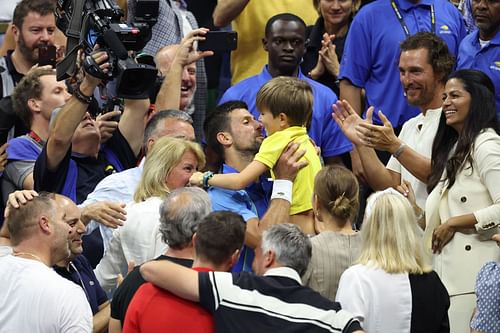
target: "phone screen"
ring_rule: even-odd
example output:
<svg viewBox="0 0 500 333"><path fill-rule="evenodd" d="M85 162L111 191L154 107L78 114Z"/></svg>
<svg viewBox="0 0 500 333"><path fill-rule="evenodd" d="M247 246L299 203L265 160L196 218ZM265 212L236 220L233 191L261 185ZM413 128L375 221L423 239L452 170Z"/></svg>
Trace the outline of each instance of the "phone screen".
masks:
<svg viewBox="0 0 500 333"><path fill-rule="evenodd" d="M42 44L38 45L38 53L39 51L38 58L38 65L41 66L49 65L54 66L56 65L56 47L53 45Z"/></svg>
<svg viewBox="0 0 500 333"><path fill-rule="evenodd" d="M88 47L92 48L95 46L96 42L98 36L97 35L93 29L89 29L89 31L87 34L86 39L86 43L90 46Z"/></svg>

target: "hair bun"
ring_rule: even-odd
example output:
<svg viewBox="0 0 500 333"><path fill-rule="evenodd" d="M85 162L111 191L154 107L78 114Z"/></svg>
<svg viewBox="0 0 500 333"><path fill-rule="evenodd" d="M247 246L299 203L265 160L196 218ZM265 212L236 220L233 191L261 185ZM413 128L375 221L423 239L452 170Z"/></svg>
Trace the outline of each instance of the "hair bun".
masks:
<svg viewBox="0 0 500 333"><path fill-rule="evenodd" d="M350 217L351 212L352 208L351 200L345 197L345 192L340 196L334 200L329 202L329 205L331 213L336 216L346 219Z"/></svg>

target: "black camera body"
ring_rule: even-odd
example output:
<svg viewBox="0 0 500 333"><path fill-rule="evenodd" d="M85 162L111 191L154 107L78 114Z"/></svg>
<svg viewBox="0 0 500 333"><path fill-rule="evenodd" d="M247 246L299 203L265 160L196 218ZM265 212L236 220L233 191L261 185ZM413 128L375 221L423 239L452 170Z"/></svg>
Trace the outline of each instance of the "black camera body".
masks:
<svg viewBox="0 0 500 333"><path fill-rule="evenodd" d="M57 66L58 81L67 78L75 74L74 64L77 54L76 50L82 48L87 56L93 52L96 44L103 50L107 52L111 66L110 70L105 77L97 76L105 80L117 79L117 92L119 97L128 98L141 98L146 97L156 78L157 70L153 66L136 63L129 55L127 51L137 51L142 49L151 38L151 28L157 21L159 5L159 0L136 0L137 15L135 21L131 24L127 24L121 21L124 15L120 7L112 0L58 0L55 13L57 26L68 38L68 44L66 56Z"/></svg>

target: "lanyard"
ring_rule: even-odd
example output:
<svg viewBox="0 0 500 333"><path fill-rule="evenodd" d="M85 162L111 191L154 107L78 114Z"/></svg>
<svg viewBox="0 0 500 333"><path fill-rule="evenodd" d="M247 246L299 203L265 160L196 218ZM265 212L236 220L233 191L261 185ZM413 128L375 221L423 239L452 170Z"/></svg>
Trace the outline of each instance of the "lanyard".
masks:
<svg viewBox="0 0 500 333"><path fill-rule="evenodd" d="M408 38L411 34L407 25L404 20L398 7L394 0L391 0L391 5L396 16L405 34L406 38ZM430 5L431 27L433 33L437 32L436 31L435 14L434 8L434 5Z"/></svg>
<svg viewBox="0 0 500 333"><path fill-rule="evenodd" d="M76 267L71 260L69 263L69 266L75 271L77 275L79 280L80 280L80 284L85 294L88 301L90 302L90 296L88 292L83 279L80 273Z"/></svg>
<svg viewBox="0 0 500 333"><path fill-rule="evenodd" d="M31 139L36 142L37 145L41 148L43 148L45 141L40 138L34 131L30 131L28 134Z"/></svg>

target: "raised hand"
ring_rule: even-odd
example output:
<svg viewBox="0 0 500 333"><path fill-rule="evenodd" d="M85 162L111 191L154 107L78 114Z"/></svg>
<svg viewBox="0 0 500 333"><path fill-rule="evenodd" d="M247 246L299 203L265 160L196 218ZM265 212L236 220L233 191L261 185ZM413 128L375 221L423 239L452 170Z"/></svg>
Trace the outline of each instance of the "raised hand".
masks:
<svg viewBox="0 0 500 333"><path fill-rule="evenodd" d="M322 47L319 52L319 56L324 66L328 72L332 75L336 77L339 75L339 70L340 64L336 52L336 46L332 42L336 35L328 35L326 32L323 36Z"/></svg>
<svg viewBox="0 0 500 333"><path fill-rule="evenodd" d="M366 116L366 122L358 124L357 131L358 136L365 146L379 150L387 151L392 153L397 150L401 143L397 136L395 135L394 130L390 122L380 110L378 113L379 117L384 125L377 125L373 124L372 119L374 109L372 107L368 109Z"/></svg>
<svg viewBox="0 0 500 333"><path fill-rule="evenodd" d="M118 126L118 121L114 120L115 117L119 117L121 115L121 111L117 110L118 111L113 111L102 114L97 116L96 120L97 126L100 132L101 138L101 143L105 143L109 139L111 138L114 132Z"/></svg>
<svg viewBox="0 0 500 333"><path fill-rule="evenodd" d="M360 138L356 129L358 125L364 122L364 121L346 100L338 100L333 106L333 111L332 116L344 134L350 141L356 145L364 145L364 142Z"/></svg>

